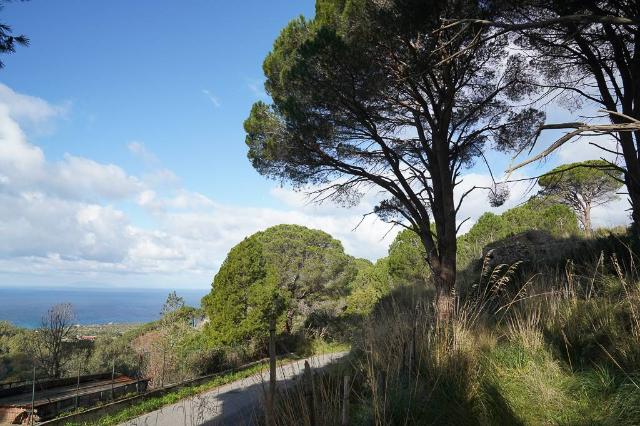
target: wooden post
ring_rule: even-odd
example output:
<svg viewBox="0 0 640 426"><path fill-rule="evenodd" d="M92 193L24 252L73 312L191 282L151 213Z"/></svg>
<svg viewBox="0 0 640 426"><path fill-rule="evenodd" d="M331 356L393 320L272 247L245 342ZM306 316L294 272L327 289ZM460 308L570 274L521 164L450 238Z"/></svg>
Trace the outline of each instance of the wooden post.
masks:
<svg viewBox="0 0 640 426"><path fill-rule="evenodd" d="M161 375L161 388L165 387L164 386L165 371L166 363L166 349L163 344L163 361Z"/></svg>
<svg viewBox="0 0 640 426"><path fill-rule="evenodd" d="M343 394L342 415L342 419L341 426L349 426L349 406L350 384L350 378L349 374L344 376Z"/></svg>
<svg viewBox="0 0 640 426"><path fill-rule="evenodd" d="M267 426L272 426L275 424L274 411L274 405L275 399L277 374L276 357L275 337L276 331L276 320L274 315L270 320L269 329L269 388L266 397L266 409L265 413Z"/></svg>
<svg viewBox="0 0 640 426"><path fill-rule="evenodd" d="M310 365L305 359L304 370L304 389L307 401L307 405L309 410L310 422L310 426L317 426L316 417L315 390L315 388L313 380L313 376Z"/></svg>
<svg viewBox="0 0 640 426"><path fill-rule="evenodd" d="M80 383L81 367L81 363L79 359L78 360L77 378L76 389L75 404L75 408L77 409L79 405L79 393Z"/></svg>
<svg viewBox="0 0 640 426"><path fill-rule="evenodd" d="M114 400L114 387L115 369L115 358L113 358L112 363L112 367L111 386L111 400Z"/></svg>
<svg viewBox="0 0 640 426"><path fill-rule="evenodd" d="M142 377L142 365L143 361L144 351L143 352L139 354L138 362L137 377L136 387L136 391L139 395L140 391L140 381Z"/></svg>

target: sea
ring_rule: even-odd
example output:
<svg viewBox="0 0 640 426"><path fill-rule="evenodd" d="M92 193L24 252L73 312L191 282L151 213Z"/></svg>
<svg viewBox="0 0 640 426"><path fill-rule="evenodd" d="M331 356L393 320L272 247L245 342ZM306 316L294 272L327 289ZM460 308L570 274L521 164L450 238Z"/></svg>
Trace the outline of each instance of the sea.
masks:
<svg viewBox="0 0 640 426"><path fill-rule="evenodd" d="M76 318L75 323L85 325L119 323L143 323L158 319L163 305L171 289L93 288L62 288L22 287L18 288L0 287L0 321L6 320L20 327L35 328L39 326L43 316L51 306L61 303L68 303L72 304ZM199 307L201 298L208 293L209 289L180 289L175 292L185 299L186 304L190 306Z"/></svg>

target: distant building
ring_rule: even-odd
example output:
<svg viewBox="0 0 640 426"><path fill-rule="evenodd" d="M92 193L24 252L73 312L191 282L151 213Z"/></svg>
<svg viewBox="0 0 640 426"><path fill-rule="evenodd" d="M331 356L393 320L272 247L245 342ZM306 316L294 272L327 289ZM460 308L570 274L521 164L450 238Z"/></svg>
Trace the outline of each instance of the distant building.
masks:
<svg viewBox="0 0 640 426"><path fill-rule="evenodd" d="M209 321L209 320L206 316L202 315L197 317L192 318L192 326L194 329L201 330Z"/></svg>
<svg viewBox="0 0 640 426"><path fill-rule="evenodd" d="M95 335L76 335L76 339L82 341L90 341L92 342L96 340L97 336Z"/></svg>

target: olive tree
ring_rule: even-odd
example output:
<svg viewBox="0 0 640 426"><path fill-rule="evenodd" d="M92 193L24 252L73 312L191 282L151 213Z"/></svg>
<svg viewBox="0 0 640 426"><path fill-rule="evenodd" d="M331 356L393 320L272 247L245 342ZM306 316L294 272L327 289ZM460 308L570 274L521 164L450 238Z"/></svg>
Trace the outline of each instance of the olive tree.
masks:
<svg viewBox="0 0 640 426"><path fill-rule="evenodd" d="M361 1L317 0L314 19L294 19L282 31L264 62L265 88L273 100L271 105L260 102L254 104L245 125L248 156L254 167L262 174L302 188L313 185L316 200L332 199L346 205L356 204L363 193L374 187L387 195L373 210L382 220L414 230L421 241L436 286L436 306L444 318L451 311L456 273L456 253L457 213L468 191L456 200L454 190L462 180L462 171L491 148L515 149L529 142L545 115L529 107L515 108L511 103L523 100L529 87L525 60L507 48L506 39L495 39L480 45L475 44L451 61L442 61L453 53L471 45L476 36L458 30L435 32L444 16L491 18L493 11L480 0L435 0L426 7L422 0Z"/></svg>

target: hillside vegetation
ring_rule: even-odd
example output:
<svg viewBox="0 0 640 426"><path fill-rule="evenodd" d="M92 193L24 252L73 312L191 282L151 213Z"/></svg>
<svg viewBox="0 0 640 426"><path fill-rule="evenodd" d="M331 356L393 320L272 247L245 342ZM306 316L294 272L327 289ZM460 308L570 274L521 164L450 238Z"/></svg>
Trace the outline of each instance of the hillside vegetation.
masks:
<svg viewBox="0 0 640 426"><path fill-rule="evenodd" d="M454 315L448 322L440 322L435 314L431 284L420 281L380 291L370 306L368 315L361 316L352 336L351 361L337 369L317 383L322 413L334 413L316 421L316 425L338 425L342 406L342 375L352 376L351 418L352 424L465 425L614 424L635 425L640 417L640 279L636 267L638 259L629 249L629 238L623 234L611 234L588 240L574 238L563 241L568 245L580 240L579 258L551 258L546 266L529 261L482 270L473 280L459 283ZM305 424L311 424L309 409L305 402L306 389L302 387L284 394L278 408L279 425L303 424L292 413L305 413ZM384 259L371 267L370 275L383 270ZM377 282L371 289L383 289Z"/></svg>

